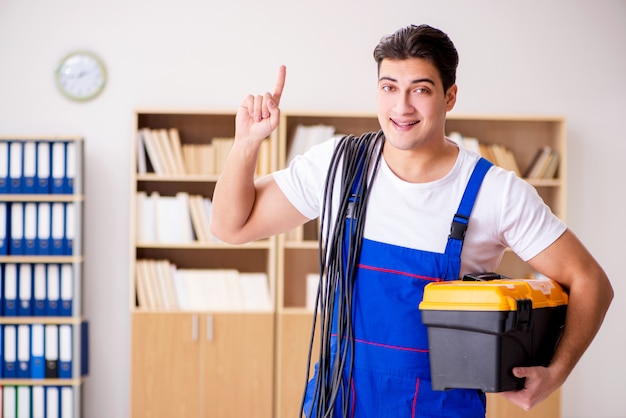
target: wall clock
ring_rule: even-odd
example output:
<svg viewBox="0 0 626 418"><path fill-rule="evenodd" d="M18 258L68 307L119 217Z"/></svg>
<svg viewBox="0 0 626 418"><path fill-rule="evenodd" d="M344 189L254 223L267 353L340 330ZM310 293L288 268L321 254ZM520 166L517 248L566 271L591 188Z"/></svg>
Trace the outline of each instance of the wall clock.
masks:
<svg viewBox="0 0 626 418"><path fill-rule="evenodd" d="M106 69L102 60L92 52L82 50L72 52L61 59L55 73L56 82L59 89L64 95L70 99L78 101L87 101L93 99L99 95L103 90L107 80Z"/></svg>

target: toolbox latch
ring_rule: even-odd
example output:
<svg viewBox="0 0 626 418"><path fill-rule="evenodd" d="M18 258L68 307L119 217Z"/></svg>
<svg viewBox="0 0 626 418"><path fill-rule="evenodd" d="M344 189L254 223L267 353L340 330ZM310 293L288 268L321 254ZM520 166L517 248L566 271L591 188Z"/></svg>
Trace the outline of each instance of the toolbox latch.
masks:
<svg viewBox="0 0 626 418"><path fill-rule="evenodd" d="M519 331L526 332L530 329L532 313L532 299L522 299L517 301L517 328Z"/></svg>

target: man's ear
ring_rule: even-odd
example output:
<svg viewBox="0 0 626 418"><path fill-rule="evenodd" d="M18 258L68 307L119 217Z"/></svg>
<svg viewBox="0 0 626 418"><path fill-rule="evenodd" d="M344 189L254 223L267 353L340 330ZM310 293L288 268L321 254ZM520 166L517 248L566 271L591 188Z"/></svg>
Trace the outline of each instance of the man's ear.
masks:
<svg viewBox="0 0 626 418"><path fill-rule="evenodd" d="M458 85L454 84L447 90L446 95L446 111L451 111L453 108L456 102L457 92L457 86Z"/></svg>

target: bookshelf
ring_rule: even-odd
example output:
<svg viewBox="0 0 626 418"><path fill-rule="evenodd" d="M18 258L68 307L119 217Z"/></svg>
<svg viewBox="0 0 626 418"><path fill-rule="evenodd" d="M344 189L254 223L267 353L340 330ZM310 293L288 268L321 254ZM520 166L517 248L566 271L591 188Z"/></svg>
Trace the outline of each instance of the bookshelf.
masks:
<svg viewBox="0 0 626 418"><path fill-rule="evenodd" d="M203 208L208 211L223 156L228 152L228 139L234 137L235 111L192 111L140 110L135 112L136 124L132 140L131 200L130 309L132 318L131 416L237 417L242 416L273 417L273 406L276 252L276 237L239 246L223 244L211 238L206 223L193 221L191 201L205 202L195 207L196 219ZM150 154L146 146L138 146L147 138L141 134L163 132L169 133L170 144L179 140L184 169L176 171L155 167L155 153ZM173 282L175 296L166 303L146 304L147 296L164 280ZM182 195L184 210L164 216L151 214L143 198L158 199L156 212L164 208L163 201L174 201ZM269 172L276 165L276 137L267 138L259 158L261 170ZM167 266L155 284L153 274L147 285L151 292L144 292L141 267L165 261ZM225 285L232 293L239 289L238 297L229 296L230 304L203 304L218 294L217 302L226 300ZM267 299L250 301L249 295L267 295ZM187 152L191 149L201 154L198 161ZM178 225L174 231L163 231L174 224ZM192 228L183 236L176 234L187 228ZM262 287L246 287L244 283L254 283ZM179 221L185 219L184 227Z"/></svg>
<svg viewBox="0 0 626 418"><path fill-rule="evenodd" d="M297 229L278 237L276 359L276 417L287 418L297 416L305 383L305 369L311 331L312 311L306 307L307 295L307 276L312 273L319 273L318 259L318 221L312 221ZM525 172L540 149L547 146L559 154L559 165L553 178L539 178L527 179L537 190L544 200L561 219L566 219L566 157L565 120L559 117L541 116L463 115L451 114L447 116L446 135L455 132L466 138L474 138L482 146L502 146L511 152L520 171ZM358 134L380 130L376 114L293 112L283 112L279 130L278 151L278 168L285 167L299 126L334 125L336 134ZM495 394L488 394L488 417L560 417L560 394L558 391L528 414ZM511 252L507 251L498 269L499 273L512 277L524 278L533 274L532 269Z"/></svg>
<svg viewBox="0 0 626 418"><path fill-rule="evenodd" d="M88 326L83 314L82 300L83 288L83 254L82 241L84 200L83 179L84 139L80 137L13 137L1 136L0 142L0 174L0 276L2 280L2 312L0 323L2 368L0 373L0 383L2 402L5 413L17 412L17 416L42 416L46 411L51 416L82 417L82 386L88 371Z"/></svg>

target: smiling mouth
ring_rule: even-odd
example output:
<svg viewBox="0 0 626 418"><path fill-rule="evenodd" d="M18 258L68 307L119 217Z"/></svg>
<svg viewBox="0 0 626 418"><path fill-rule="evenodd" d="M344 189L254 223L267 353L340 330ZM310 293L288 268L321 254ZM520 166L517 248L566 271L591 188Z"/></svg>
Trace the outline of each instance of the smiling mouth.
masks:
<svg viewBox="0 0 626 418"><path fill-rule="evenodd" d="M416 125L416 124L420 122L418 121L402 122L391 119L392 122L397 125L401 127L404 127Z"/></svg>

